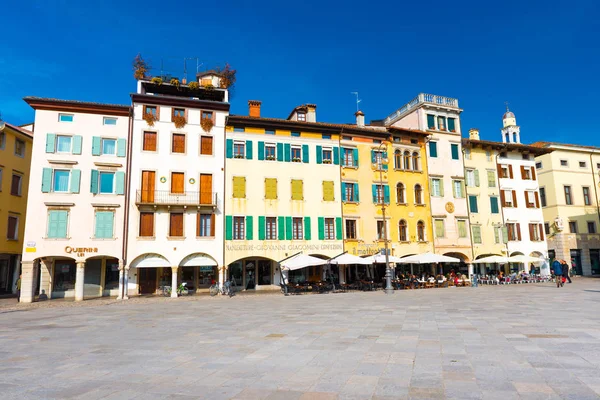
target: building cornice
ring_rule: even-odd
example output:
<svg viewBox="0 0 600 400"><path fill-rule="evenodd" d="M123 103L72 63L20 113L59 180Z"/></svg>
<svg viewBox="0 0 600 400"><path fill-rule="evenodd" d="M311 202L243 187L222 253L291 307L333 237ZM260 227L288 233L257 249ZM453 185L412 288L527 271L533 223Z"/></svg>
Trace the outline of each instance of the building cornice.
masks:
<svg viewBox="0 0 600 400"><path fill-rule="evenodd" d="M96 114L100 114L122 116L129 116L130 106L124 105L89 102L73 100L68 100L34 97L29 96L22 99L34 109L39 110L63 111Z"/></svg>
<svg viewBox="0 0 600 400"><path fill-rule="evenodd" d="M134 93L131 94L132 102L135 103L147 104L163 106L176 106L184 108L213 110L216 111L229 111L230 107L229 103L204 100L197 100L188 98L184 98L172 96L161 96L141 94Z"/></svg>

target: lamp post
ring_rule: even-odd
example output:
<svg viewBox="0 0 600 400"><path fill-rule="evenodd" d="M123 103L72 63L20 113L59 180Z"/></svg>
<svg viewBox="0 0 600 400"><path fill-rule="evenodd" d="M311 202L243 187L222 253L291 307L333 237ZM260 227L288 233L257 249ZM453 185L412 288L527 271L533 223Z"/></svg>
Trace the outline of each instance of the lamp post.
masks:
<svg viewBox="0 0 600 400"><path fill-rule="evenodd" d="M387 234L387 226L385 210L385 198L383 176L383 166L388 164L389 160L382 155L387 149L387 144L383 141L378 148L377 151L381 156L380 160L376 157L373 164L375 168L379 170L380 178L380 186L382 191L380 199L381 199L381 205L383 221L383 234L385 253L386 277L386 286L384 290L385 294L393 294L394 290L391 283L391 279L392 273L389 264L389 260Z"/></svg>

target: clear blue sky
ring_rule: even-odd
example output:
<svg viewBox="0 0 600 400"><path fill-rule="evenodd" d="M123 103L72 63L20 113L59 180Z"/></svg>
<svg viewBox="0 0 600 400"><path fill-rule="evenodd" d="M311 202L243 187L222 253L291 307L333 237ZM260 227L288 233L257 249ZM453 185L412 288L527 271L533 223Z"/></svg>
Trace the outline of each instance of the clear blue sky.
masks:
<svg viewBox="0 0 600 400"><path fill-rule="evenodd" d="M383 118L421 92L457 97L463 110L461 128L480 127L483 139L498 140L505 100L509 102L521 128L523 141L548 140L600 145L597 103L600 98L600 26L598 22L599 0L551 1L395 1L391 2L363 1L242 1L214 2L145 0L140 2L116 1L42 0L5 2L2 8L2 34L0 38L0 109L4 120L18 124L31 121L34 113L21 99L26 95L128 104L130 92L136 90L130 63L138 51L158 69L163 57L165 69L181 77L184 57L199 57L203 69L228 62L238 71L236 89L232 101L232 114L247 114L247 99L263 100L262 116L285 118L294 106L307 102L316 103L319 122L353 122L356 103L352 91L359 91L366 120ZM190 61L189 72L195 72L195 61Z"/></svg>

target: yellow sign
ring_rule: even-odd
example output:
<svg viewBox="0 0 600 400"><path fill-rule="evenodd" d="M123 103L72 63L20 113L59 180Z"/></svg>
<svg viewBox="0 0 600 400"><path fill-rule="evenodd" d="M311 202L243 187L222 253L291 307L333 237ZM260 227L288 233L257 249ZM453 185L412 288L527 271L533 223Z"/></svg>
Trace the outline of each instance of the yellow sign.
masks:
<svg viewBox="0 0 600 400"><path fill-rule="evenodd" d="M86 252L87 253L97 253L99 249L95 248L78 248L67 246L65 248L65 252L68 254L76 253L78 257L84 257Z"/></svg>
<svg viewBox="0 0 600 400"><path fill-rule="evenodd" d="M445 208L448 213L453 213L455 209L455 207L453 203L452 202L448 202L447 204L446 202Z"/></svg>
<svg viewBox="0 0 600 400"><path fill-rule="evenodd" d="M34 247L26 247L25 252L28 253L34 253L36 252L36 248Z"/></svg>

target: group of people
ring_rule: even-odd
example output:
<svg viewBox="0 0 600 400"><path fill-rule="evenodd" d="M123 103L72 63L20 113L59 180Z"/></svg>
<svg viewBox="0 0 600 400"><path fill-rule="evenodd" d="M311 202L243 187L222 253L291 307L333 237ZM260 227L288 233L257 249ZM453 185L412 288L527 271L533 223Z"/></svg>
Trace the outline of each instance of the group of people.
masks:
<svg viewBox="0 0 600 400"><path fill-rule="evenodd" d="M563 287L565 282L572 283L571 279L569 275L569 267L568 263L564 260L560 260L556 259L552 263L552 272L555 277L557 288Z"/></svg>

